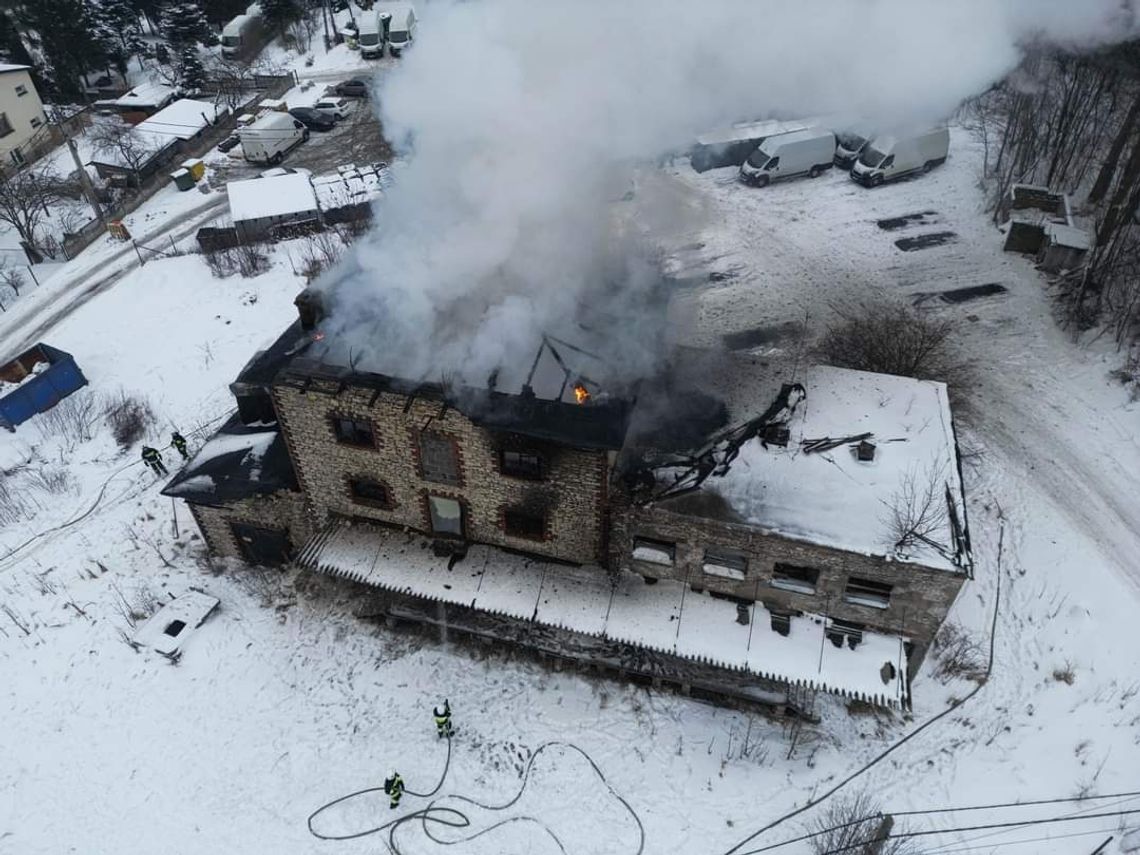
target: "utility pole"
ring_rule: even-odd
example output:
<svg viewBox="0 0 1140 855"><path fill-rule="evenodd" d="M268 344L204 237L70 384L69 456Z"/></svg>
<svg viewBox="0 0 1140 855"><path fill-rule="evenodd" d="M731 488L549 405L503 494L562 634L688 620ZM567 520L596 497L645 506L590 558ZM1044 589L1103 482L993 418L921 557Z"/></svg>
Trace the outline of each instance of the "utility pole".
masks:
<svg viewBox="0 0 1140 855"><path fill-rule="evenodd" d="M59 128L65 139L79 175L79 180L85 196L90 204L97 219L101 222L105 222L105 215L99 203L85 167L80 158L76 144L67 130L65 121L60 121L58 109L53 114L55 125Z"/></svg>

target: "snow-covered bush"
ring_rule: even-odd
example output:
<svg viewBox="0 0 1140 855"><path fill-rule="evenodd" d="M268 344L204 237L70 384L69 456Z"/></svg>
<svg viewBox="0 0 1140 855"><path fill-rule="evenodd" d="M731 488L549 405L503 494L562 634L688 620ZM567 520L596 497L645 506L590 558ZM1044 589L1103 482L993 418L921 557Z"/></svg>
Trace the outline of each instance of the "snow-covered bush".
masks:
<svg viewBox="0 0 1140 855"><path fill-rule="evenodd" d="M875 853L879 855L915 855L919 851L910 839L888 836L902 833L894 825L892 818L885 816L873 798L864 792L855 795L837 797L813 821L811 831L817 835L811 838L810 844L812 851L818 855L843 852L852 853Z"/></svg>
<svg viewBox="0 0 1140 855"><path fill-rule="evenodd" d="M941 628L933 643L933 647L937 662L934 671L935 678L944 683L952 679L964 679L980 683L986 680L986 655L984 649L957 624L947 622Z"/></svg>
<svg viewBox="0 0 1140 855"><path fill-rule="evenodd" d="M117 396L110 398L105 405L105 418L112 430L115 440L123 451L128 450L146 435L155 422L155 416L147 401L120 392Z"/></svg>

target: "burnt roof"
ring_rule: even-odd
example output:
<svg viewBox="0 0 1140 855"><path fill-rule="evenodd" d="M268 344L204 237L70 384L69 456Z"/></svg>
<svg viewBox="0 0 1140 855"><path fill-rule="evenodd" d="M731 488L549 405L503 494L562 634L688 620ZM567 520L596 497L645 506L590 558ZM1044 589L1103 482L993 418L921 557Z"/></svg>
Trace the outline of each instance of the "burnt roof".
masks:
<svg viewBox="0 0 1140 855"><path fill-rule="evenodd" d="M299 487L284 439L276 425L245 425L235 412L162 491L163 495L181 498L191 503L214 506L220 506L244 499L273 493L283 490L297 491Z"/></svg>

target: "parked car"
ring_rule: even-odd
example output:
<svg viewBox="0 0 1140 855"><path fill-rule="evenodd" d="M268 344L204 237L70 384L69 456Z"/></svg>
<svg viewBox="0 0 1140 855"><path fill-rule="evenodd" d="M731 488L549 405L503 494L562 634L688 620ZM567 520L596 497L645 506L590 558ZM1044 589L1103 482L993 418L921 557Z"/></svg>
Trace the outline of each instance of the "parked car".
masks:
<svg viewBox="0 0 1140 855"><path fill-rule="evenodd" d="M336 119L327 113L310 107L300 107L289 110L289 114L304 124L308 129L320 132L330 131L335 127Z"/></svg>
<svg viewBox="0 0 1140 855"><path fill-rule="evenodd" d="M835 136L831 131L819 129L808 129L769 137L752 153L740 167L740 178L747 183L763 187L774 181L804 175L814 178L832 167L836 145Z"/></svg>
<svg viewBox="0 0 1140 855"><path fill-rule="evenodd" d="M344 97L368 97L370 93L367 84L363 81L359 79L350 79L337 84L332 89L332 95Z"/></svg>
<svg viewBox="0 0 1140 855"><path fill-rule="evenodd" d="M260 172L260 177L274 177L291 174L299 174L311 177L312 173L309 169L302 167L283 167L279 166L267 169Z"/></svg>
<svg viewBox="0 0 1140 855"><path fill-rule="evenodd" d="M948 155L949 131L945 127L910 136L900 137L877 137L867 144L851 171L851 178L864 186L873 187L916 173L925 173L946 161Z"/></svg>
<svg viewBox="0 0 1140 855"><path fill-rule="evenodd" d="M319 112L332 117L336 120L342 120L355 110L355 102L349 100L343 97L325 97L315 103L313 109Z"/></svg>

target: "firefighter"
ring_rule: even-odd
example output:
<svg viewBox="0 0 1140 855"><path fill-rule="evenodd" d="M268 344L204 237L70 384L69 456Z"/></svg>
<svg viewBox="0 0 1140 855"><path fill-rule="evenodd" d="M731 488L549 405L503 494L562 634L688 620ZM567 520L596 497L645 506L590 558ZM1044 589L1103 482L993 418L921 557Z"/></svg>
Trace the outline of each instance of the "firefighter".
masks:
<svg viewBox="0 0 1140 855"><path fill-rule="evenodd" d="M442 710L433 706L433 716L435 724L437 728L437 738L451 738L453 731L451 723L451 712L448 700L446 699Z"/></svg>
<svg viewBox="0 0 1140 855"><path fill-rule="evenodd" d="M147 446L143 446L141 454L144 462L158 476L163 476L169 474L163 463L161 454L157 449Z"/></svg>
<svg viewBox="0 0 1140 855"><path fill-rule="evenodd" d="M390 796L390 809L397 809L400 799L404 791L404 784L402 778L395 770L391 770L384 782L384 792Z"/></svg>
<svg viewBox="0 0 1140 855"><path fill-rule="evenodd" d="M178 431L174 431L171 436L171 444L178 452L184 460L190 459L187 450L187 441Z"/></svg>

